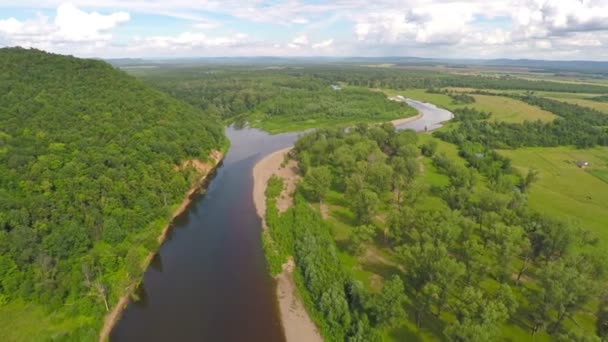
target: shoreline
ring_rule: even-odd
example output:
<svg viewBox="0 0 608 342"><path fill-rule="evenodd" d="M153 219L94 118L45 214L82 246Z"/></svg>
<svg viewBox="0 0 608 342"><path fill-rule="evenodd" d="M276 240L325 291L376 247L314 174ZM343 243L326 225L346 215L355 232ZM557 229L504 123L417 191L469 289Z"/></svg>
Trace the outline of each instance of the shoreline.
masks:
<svg viewBox="0 0 608 342"><path fill-rule="evenodd" d="M391 122L395 127L417 120L421 119L423 116L424 115L420 112L418 112L417 115L410 117L399 119L392 120Z"/></svg>
<svg viewBox="0 0 608 342"><path fill-rule="evenodd" d="M279 312L286 342L294 342L323 341L318 329L306 310L298 295L293 276L295 265L292 257L283 265L281 273L274 277L276 284L276 294L279 306ZM281 196L284 202L283 206L278 202L279 211L286 209L294 189L296 176L291 163L282 167L285 156L294 146L290 146L272 153L258 161L253 169L254 184L253 189L253 199L257 214L261 218L263 229L267 229L265 220L266 204L266 198L265 194L267 183L271 176L275 174L284 179L286 184Z"/></svg>
<svg viewBox="0 0 608 342"><path fill-rule="evenodd" d="M170 220L161 232L158 238L158 245L157 250L148 254L143 262L145 272L149 266L153 258L160 248L166 239L173 225L173 221L180 215L185 212L194 199L193 195L202 188L207 186L210 179L209 175L213 175L222 162L224 157L223 153L219 151L211 151L210 158L214 164L195 163L194 161L190 161L191 165L196 169L203 174L199 180L188 190L184 199L173 213ZM142 277L136 282L129 284L125 293L104 317L104 323L99 335L99 342L108 341L111 333L115 326L121 318L122 314L129 304L131 296L143 280L143 272ZM182 166L189 166L186 161Z"/></svg>

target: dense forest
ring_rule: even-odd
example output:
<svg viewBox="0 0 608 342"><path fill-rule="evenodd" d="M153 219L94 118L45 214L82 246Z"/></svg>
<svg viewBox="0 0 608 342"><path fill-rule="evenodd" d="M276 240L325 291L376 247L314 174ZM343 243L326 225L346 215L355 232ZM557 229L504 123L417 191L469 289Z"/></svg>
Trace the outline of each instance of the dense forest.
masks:
<svg viewBox="0 0 608 342"><path fill-rule="evenodd" d="M145 71L141 78L152 85L207 112L219 114L227 122L243 122L247 119L251 125L273 133L292 130L299 130L337 125L347 125L362 122L381 122L415 115L414 111L405 104L386 100L386 96L381 93L359 88L342 88L329 80L318 77L310 70L296 68L287 70L238 68L216 69L201 67L185 69L164 69L153 71Z"/></svg>
<svg viewBox="0 0 608 342"><path fill-rule="evenodd" d="M346 132L340 129L319 130L302 136L296 143L291 157L298 161L303 178L296 193L294 207L279 216L272 201L280 193L281 181L275 178L269 182L267 213L269 230L263 237L271 272L276 273L289 254L294 257L297 265L296 279L306 304L327 341L379 341L409 320L419 327L426 327L436 338L454 341L498 341L512 325L520 326L531 335L540 334L557 341L596 341L607 337L605 304L596 311L594 303L605 303L602 295L607 273L606 255L597 245L597 240L585 229L531 211L526 204L527 193L534 184L537 174L520 175L512 169L508 160L497 155L468 154L465 144L461 147L468 166L437 152L437 142L430 136L423 143L413 131L397 131L390 125L370 127L361 125ZM360 272L344 262L350 254L363 261L376 248L386 251L382 276L384 280L380 289L370 288L359 280ZM438 177L446 177L445 183L431 185L421 181L421 160L429 159ZM340 208L338 222L322 218L318 208L329 201ZM579 325L580 317L589 315L590 310L596 316L597 328ZM476 113L469 110L456 116L462 121L486 117L489 113ZM336 230L348 238L337 243ZM440 205L428 206L438 200Z"/></svg>
<svg viewBox="0 0 608 342"><path fill-rule="evenodd" d="M206 159L211 151L226 148L227 144L219 118L182 103L101 61L80 59L37 51L13 48L0 50L0 305L14 301L43 306L45 310L73 323L56 322L64 328L50 337L54 339L95 340L104 316L129 284L139 279L143 271L143 260L158 247L158 236L196 177L194 169L175 167L186 159Z"/></svg>

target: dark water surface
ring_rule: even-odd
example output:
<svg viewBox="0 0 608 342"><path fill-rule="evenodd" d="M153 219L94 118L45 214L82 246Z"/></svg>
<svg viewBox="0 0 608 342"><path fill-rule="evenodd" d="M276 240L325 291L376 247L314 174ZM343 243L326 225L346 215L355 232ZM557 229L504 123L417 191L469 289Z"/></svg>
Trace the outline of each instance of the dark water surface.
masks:
<svg viewBox="0 0 608 342"><path fill-rule="evenodd" d="M276 150L290 146L298 134L286 134L270 136L260 131L252 129L236 130L229 127L226 131L232 145L216 175L209 185L206 195L195 199L186 211L175 220L171 233L146 272L140 294L141 300L128 306L111 335L111 341L284 341L283 331L280 323L274 283L266 270L260 234L261 222L256 213L252 197L253 182L252 168L259 159Z"/></svg>
<svg viewBox="0 0 608 342"><path fill-rule="evenodd" d="M175 220L170 234L147 270L139 293L141 301L130 304L110 336L110 341L261 341L265 342L284 341L283 332L280 322L274 282L267 273L261 241L261 222L256 213L252 195L253 183L252 168L258 160L275 151L292 145L298 134L292 133L271 136L256 129L235 130L229 127L225 132L231 141L231 147L216 175L210 183L205 196L197 197L185 212ZM408 103L423 113L424 118L398 127L420 130L436 128L438 124L451 118L451 113L424 103L408 100Z"/></svg>

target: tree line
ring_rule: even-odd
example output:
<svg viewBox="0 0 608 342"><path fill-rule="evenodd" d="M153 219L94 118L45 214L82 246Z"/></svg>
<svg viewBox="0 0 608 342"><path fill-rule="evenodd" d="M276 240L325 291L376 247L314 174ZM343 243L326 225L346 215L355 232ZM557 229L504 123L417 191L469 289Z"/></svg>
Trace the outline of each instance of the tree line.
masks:
<svg viewBox="0 0 608 342"><path fill-rule="evenodd" d="M486 148L514 148L536 146L551 147L555 146L572 145L582 148L608 145L608 116L596 110L574 104L539 97L532 95L512 95L511 97L539 107L560 116L551 122L531 121L521 123L491 122L485 120L490 114L481 112L472 108L467 108L455 110L455 117L461 123L453 129L434 133L442 139L454 143L460 146L467 141L482 145Z"/></svg>

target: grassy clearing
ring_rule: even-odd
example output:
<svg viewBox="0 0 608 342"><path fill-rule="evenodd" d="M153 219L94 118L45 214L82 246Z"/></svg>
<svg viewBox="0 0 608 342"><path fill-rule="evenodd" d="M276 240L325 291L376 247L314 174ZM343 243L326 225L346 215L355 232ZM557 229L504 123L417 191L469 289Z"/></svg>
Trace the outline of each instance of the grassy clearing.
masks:
<svg viewBox="0 0 608 342"><path fill-rule="evenodd" d="M0 341L42 341L53 340L77 329L81 324L76 317L70 318L53 313L49 314L40 306L32 304L27 304L21 301L13 301L4 305L0 306Z"/></svg>
<svg viewBox="0 0 608 342"><path fill-rule="evenodd" d="M529 201L532 209L553 216L579 223L585 228L594 232L600 239L602 245L608 247L608 147L599 147L591 149L579 150L569 147L557 147L553 148L527 148L500 152L513 160L513 165L525 173L530 168L536 168L540 172L538 182L534 184L530 194ZM576 165L576 161L587 161L592 165L586 170L581 169Z"/></svg>
<svg viewBox="0 0 608 342"><path fill-rule="evenodd" d="M530 105L521 101L506 97L482 95L472 95L477 101L472 105L479 110L491 112L493 114L490 118L491 121L503 121L513 123L520 123L526 121L533 121L540 120L544 122L548 122L554 120L557 116L552 113L535 106Z"/></svg>

